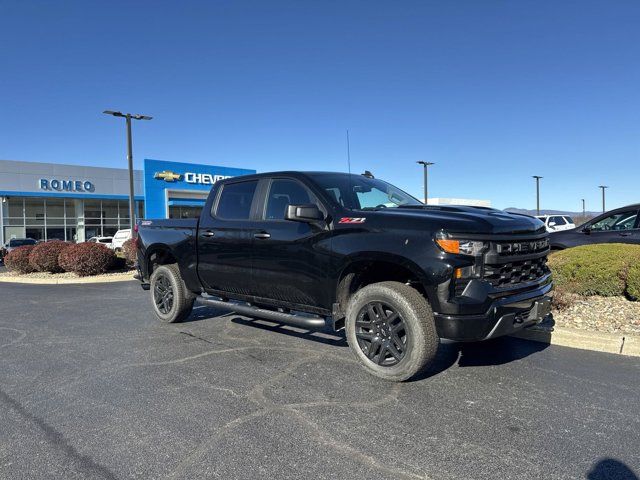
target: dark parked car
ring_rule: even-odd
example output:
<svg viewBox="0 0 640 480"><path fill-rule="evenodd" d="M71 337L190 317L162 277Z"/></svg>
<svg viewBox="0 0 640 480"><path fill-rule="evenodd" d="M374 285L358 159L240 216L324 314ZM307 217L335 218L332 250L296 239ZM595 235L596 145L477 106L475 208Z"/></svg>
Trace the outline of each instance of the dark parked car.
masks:
<svg viewBox="0 0 640 480"><path fill-rule="evenodd" d="M0 260L4 260L4 257L12 250L18 247L23 246L30 245L34 245L39 242L35 240L30 238L15 238L9 240L5 245L0 248Z"/></svg>
<svg viewBox="0 0 640 480"><path fill-rule="evenodd" d="M573 229L551 233L550 238L551 248L558 250L583 245L603 243L623 243L640 244L640 218L637 214L640 210L640 204L635 204L607 212Z"/></svg>
<svg viewBox="0 0 640 480"><path fill-rule="evenodd" d="M497 337L538 323L549 313L552 282L546 260L549 250L548 235L541 221L527 216L474 207L427 206L396 187L367 175L314 172L281 172L238 177L217 182L211 192L199 219L177 220L143 220L138 222L138 262L143 288L151 289L152 308L159 321L176 323L189 317L196 297L199 302L242 314L309 329L320 328L346 329L346 338L356 358L370 373L389 380L407 380L433 361L441 338L463 341L477 341Z"/></svg>

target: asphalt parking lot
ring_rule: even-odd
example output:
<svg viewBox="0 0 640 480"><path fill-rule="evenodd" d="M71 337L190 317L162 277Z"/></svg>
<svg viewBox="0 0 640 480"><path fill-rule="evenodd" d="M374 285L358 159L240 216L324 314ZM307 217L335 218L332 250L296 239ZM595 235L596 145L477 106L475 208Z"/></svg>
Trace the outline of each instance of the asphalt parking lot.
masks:
<svg viewBox="0 0 640 480"><path fill-rule="evenodd" d="M354 361L342 337L285 328L199 307L189 322L173 325L157 324L150 311L147 295L133 282L103 285L55 286L0 285L0 478L424 478L439 479L550 478L626 479L640 473L640 360L507 339L476 345L445 345L435 368L418 381L401 384L386 383L366 374Z"/></svg>

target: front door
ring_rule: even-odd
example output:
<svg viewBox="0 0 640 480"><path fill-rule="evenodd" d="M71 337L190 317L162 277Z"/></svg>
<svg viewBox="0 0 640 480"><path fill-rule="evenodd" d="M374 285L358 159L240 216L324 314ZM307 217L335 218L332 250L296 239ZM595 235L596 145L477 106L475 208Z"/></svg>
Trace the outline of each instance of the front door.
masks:
<svg viewBox="0 0 640 480"><path fill-rule="evenodd" d="M254 238L253 259L253 287L255 295L264 298L291 303L330 309L330 292L328 278L330 262L330 233L324 221L309 223L285 220L285 212L288 205L316 204L326 212L320 202L309 189L296 179L288 178L274 178L265 180L266 197L261 209L252 225L252 234Z"/></svg>
<svg viewBox="0 0 640 480"><path fill-rule="evenodd" d="M225 292L246 295L251 293L251 262L253 237L249 227L258 180L249 180L223 184L210 211L203 212L198 231L198 272L202 283L207 291Z"/></svg>
<svg viewBox="0 0 640 480"><path fill-rule="evenodd" d="M637 224L638 220L638 210L630 210L613 214L593 223L589 227L589 233L587 236L589 243L640 243L640 231Z"/></svg>

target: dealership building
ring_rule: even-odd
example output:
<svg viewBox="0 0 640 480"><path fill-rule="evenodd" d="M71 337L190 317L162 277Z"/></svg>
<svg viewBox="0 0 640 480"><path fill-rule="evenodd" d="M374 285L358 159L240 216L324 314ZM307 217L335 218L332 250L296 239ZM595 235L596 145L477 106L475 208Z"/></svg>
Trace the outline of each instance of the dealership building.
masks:
<svg viewBox="0 0 640 480"><path fill-rule="evenodd" d="M0 160L0 245L12 238L32 238L38 240L57 239L71 241L84 241L94 236L112 236L118 229L129 228L129 178L127 169L111 168L4 160ZM134 170L134 189L137 215L142 218L190 218L198 215L213 184L220 179L254 173L256 170L145 159L143 171Z"/></svg>

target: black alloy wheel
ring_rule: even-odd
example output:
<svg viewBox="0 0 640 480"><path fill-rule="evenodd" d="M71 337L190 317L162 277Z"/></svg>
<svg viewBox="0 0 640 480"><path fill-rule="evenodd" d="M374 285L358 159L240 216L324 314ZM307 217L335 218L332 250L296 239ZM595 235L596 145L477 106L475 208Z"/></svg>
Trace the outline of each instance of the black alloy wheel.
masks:
<svg viewBox="0 0 640 480"><path fill-rule="evenodd" d="M408 331L402 316L389 305L382 302L378 301L366 304L359 312L355 324L356 329L355 334L359 347L366 357L377 365L388 367L396 365L404 358L408 348Z"/></svg>
<svg viewBox="0 0 640 480"><path fill-rule="evenodd" d="M171 312L174 302L174 293L171 281L166 275L159 275L156 279L154 286L153 297L154 295L154 301L158 310L163 314L167 314Z"/></svg>

